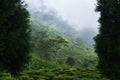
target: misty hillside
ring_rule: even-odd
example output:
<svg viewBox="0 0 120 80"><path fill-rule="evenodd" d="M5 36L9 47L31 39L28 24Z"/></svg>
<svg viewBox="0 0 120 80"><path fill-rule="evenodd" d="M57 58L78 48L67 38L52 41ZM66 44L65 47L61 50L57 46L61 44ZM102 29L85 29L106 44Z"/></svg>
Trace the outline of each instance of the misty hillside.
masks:
<svg viewBox="0 0 120 80"><path fill-rule="evenodd" d="M23 3L25 2L21 2L13 0L12 2L8 0L4 0L1 6L3 6L3 10L0 10L2 13L3 11L3 16L0 17L1 21L0 28L1 28L0 35L0 46L3 46L0 49L0 80L77 80L84 79L82 80L89 79L98 79L100 80L105 78L101 78L99 71L96 70L95 65L96 67L98 61L96 53L94 51L93 47L89 46L93 43L89 41L91 33L90 34L91 30L89 29L85 35L84 30L82 31L76 31L72 24L68 23L68 21L64 20L56 11L51 9L47 9L46 5L45 5L41 3L41 7L37 8L31 4L34 4L29 1L31 0L27 1L30 3L27 3L28 7L26 9L26 4ZM88 73L91 72L91 74ZM4 7L5 4L5 9ZM9 9L8 11L6 10Z"/></svg>
<svg viewBox="0 0 120 80"><path fill-rule="evenodd" d="M42 37L46 36L45 39L47 42L45 43L50 44L48 43L50 39L51 40L51 39L62 39L63 41L65 40L68 42L67 44L63 42L63 43L58 43L59 45L57 46L56 45L52 45L53 48L55 48L58 49L59 54L57 55L57 58L59 58L60 59L60 62L64 63L66 59L67 59L68 57L73 57L75 59L75 62L78 63L76 65L81 65L81 66L91 66L91 65L95 65L97 61L96 60L97 60L97 57L96 54L94 53L94 49L93 48L91 48L91 45L94 43L92 40L89 39L91 38L94 33L92 31L91 29L86 29L82 31L77 31L72 27L72 25L70 25L67 21L64 20L64 19L62 19L62 17L59 16L55 10L50 10L46 8L46 5L44 5L44 3L43 4L41 4L41 7L37 8L36 7L32 6L32 3L30 4L30 3L28 3L28 10L29 10L31 17L32 21L31 21L31 25L32 25L33 40L35 40L33 43L35 46L38 46L38 44L40 45L44 45L44 44L39 44L39 43L37 43L39 41L40 37L42 38ZM42 52L42 53L46 53L46 55L49 55L49 56L47 57L47 59L51 57L51 61L53 57L53 61L55 61L55 59L54 58L56 57L56 54L54 54L54 52L50 52L51 54L50 55L48 54L49 50L48 51L47 53L46 52ZM35 52L33 51L33 53L39 53L40 54L40 50L39 49L35 49ZM49 49L49 46L52 46L50 45L48 46L48 49ZM55 44L55 42L53 42L53 44ZM68 46L64 46L64 44ZM40 36L40 35L43 35L43 36ZM47 40L46 40L47 37ZM43 55L40 55L43 56Z"/></svg>
<svg viewBox="0 0 120 80"><path fill-rule="evenodd" d="M41 44L42 46L43 44L39 42L38 42L41 38L41 41L44 37L44 41L49 38L48 42L49 41L53 39L58 39L58 37L59 37L64 40L68 42L67 43L66 45L68 46L64 46L64 43L60 43L62 44L56 46L55 44L55 46L53 45L50 47L59 47L59 53L57 53L57 57L58 59L59 57L58 63L60 59L60 61L63 65L64 64L66 59L69 57L73 57L75 60L76 65L78 65L86 67L93 65L92 66L96 64L97 57L95 53L94 54L94 49L91 48L86 45L82 40L83 39L77 38L72 38L66 35L64 35L58 32L55 29L51 28L47 27L49 26L40 25L33 21L31 21L31 26L32 34L34 42L33 41L34 46L38 46ZM55 52L50 52L50 55L48 52L47 55L49 55L50 60L51 60L55 61L56 55L56 54L53 53ZM41 51L41 48L39 47L38 48L34 48L33 53L42 54L40 51ZM42 34L43 33L45 34ZM54 42L53 43L54 45Z"/></svg>
<svg viewBox="0 0 120 80"><path fill-rule="evenodd" d="M85 43L91 46L93 46L94 43L93 38L94 37L96 33L93 29L87 28L83 29L85 30L76 31L73 27L75 27L75 26L70 24L66 21L60 16L57 14L56 10L51 9L47 9L46 5L44 3L40 5L42 6L38 8L34 7L35 6L29 3L28 4L28 9L30 13L32 18L34 18L35 21L41 25L43 24L48 25L51 27L56 29L57 31L62 33L73 38L79 38L83 39L84 42L87 42Z"/></svg>
<svg viewBox="0 0 120 80"><path fill-rule="evenodd" d="M120 80L120 0L68 0L11 0L0 0L0 80ZM99 16L94 12L98 12ZM97 31L98 25L99 22L99 28ZM97 22L98 19L98 24ZM94 41L93 39L94 36Z"/></svg>
<svg viewBox="0 0 120 80"><path fill-rule="evenodd" d="M70 26L72 25L70 25L60 17L53 11L51 10L52 11L44 12L38 12L40 11L32 12L30 10L32 18L34 18L35 21L41 25L44 24L49 25L49 26L54 28L58 31L61 32L66 35L71 36L75 35L76 33L76 31Z"/></svg>

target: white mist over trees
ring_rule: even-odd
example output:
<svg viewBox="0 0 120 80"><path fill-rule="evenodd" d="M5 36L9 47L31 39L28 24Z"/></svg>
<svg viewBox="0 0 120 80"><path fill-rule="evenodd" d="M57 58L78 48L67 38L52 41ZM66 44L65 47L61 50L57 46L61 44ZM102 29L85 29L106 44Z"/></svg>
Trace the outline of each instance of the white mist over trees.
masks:
<svg viewBox="0 0 120 80"><path fill-rule="evenodd" d="M25 0L28 6L28 8L32 16L34 17L37 22L46 24L52 26L57 29L57 30L61 32L61 31L66 34L69 34L70 36L77 37L81 38L88 43L88 44L93 45L94 41L93 42L93 38L97 33L97 28L98 24L97 22L98 16L99 15L94 12L95 8L95 0L83 1L78 1L80 0L74 1L72 0L68 2L67 0L50 0L33 0L35 1L29 0Z"/></svg>

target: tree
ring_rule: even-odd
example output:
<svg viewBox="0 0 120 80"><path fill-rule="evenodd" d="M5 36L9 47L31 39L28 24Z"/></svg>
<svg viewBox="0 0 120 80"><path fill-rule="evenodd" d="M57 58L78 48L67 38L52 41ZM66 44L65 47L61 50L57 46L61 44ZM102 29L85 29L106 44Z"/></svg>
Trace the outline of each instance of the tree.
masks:
<svg viewBox="0 0 120 80"><path fill-rule="evenodd" d="M101 72L103 76L110 78L112 80L120 80L120 61L119 63L120 59L120 0L98 0L98 5L96 11L99 11L101 16L99 20L100 26L99 30L99 34L95 37L95 41L96 43L95 48L99 58L98 69L100 69Z"/></svg>
<svg viewBox="0 0 120 80"><path fill-rule="evenodd" d="M68 57L66 61L66 65L67 64L71 66L73 66L75 63L75 61L73 57Z"/></svg>
<svg viewBox="0 0 120 80"><path fill-rule="evenodd" d="M31 44L33 44L32 49L33 52L39 54L40 58L44 58L42 59L46 61L46 62L54 59L55 57L55 61L57 64L57 55L61 50L62 49L66 46L68 46L68 42L65 37L58 32L56 32L53 28L49 28L49 26L44 25L40 25L33 21L31 21L31 26L32 24L31 30L32 34L30 35L32 35L31 40Z"/></svg>
<svg viewBox="0 0 120 80"><path fill-rule="evenodd" d="M29 48L30 50L29 45L30 47L29 42L30 35L29 26L29 14L27 10L26 10L24 5L22 4L24 3L20 1L22 0L0 0L0 68L8 71L12 76L16 76L27 62L28 62L30 57L29 54Z"/></svg>
<svg viewBox="0 0 120 80"><path fill-rule="evenodd" d="M52 41L54 46L53 46L51 50L52 50L52 51L55 55L55 66L57 66L58 62L58 55L61 50L66 46L68 46L69 41L67 41L64 37L60 36L57 36L56 39L52 39L51 41Z"/></svg>

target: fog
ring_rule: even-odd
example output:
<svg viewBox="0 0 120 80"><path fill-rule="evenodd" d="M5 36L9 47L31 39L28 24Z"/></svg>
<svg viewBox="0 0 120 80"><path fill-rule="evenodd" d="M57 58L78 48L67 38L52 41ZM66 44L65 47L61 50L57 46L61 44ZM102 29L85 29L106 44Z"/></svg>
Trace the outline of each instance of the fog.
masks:
<svg viewBox="0 0 120 80"><path fill-rule="evenodd" d="M31 5L37 8L35 9L40 9L38 8L42 6L40 5L47 5L42 9L46 8L48 9L52 9L56 10L56 11L58 14L60 16L65 20L72 25L74 25L74 28L77 30L81 30L85 28L91 28L95 30L97 33L98 24L97 19L98 21L99 14L95 12L96 2L96 0L26 0L29 4L33 4Z"/></svg>
<svg viewBox="0 0 120 80"><path fill-rule="evenodd" d="M97 5L96 0L68 0L70 1L66 0L25 0L25 1L27 4L30 10L28 11L36 12L41 11L39 12L43 12L43 15L45 11L46 12L49 14L56 15L53 17L57 17L61 20L65 21L70 25L72 25L68 27L72 27L76 31L76 35L74 35L75 34L71 32L71 35L72 33L75 37L77 34L77 36L81 37L84 41L91 45L95 44L94 43L93 38L98 32L98 29L99 25L97 21L98 21L99 15L99 13L95 12L96 5L96 3ZM71 30L66 30L65 29L66 33L70 33ZM52 19L48 19L49 22ZM53 24L54 24L57 22L55 21ZM64 29L60 29L63 30L64 32ZM37 20L40 21L41 21L41 20ZM45 19L41 19L43 20Z"/></svg>

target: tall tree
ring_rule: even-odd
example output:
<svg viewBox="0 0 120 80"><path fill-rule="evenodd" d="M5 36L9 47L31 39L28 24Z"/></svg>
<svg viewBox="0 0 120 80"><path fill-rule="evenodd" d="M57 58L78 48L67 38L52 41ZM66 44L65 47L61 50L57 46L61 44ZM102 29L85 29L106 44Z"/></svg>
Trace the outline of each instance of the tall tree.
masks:
<svg viewBox="0 0 120 80"><path fill-rule="evenodd" d="M29 54L29 39L30 35L29 28L29 14L25 8L25 7L21 1L22 0L0 0L0 68L3 69L7 70L12 76L16 76L22 68L24 65L24 64L28 62L30 57Z"/></svg>
<svg viewBox="0 0 120 80"><path fill-rule="evenodd" d="M100 11L101 18L100 16L99 22L100 24L99 33L95 38L96 46L95 46L97 54L98 54L99 60L98 67L103 75L104 76L110 78L112 80L120 80L120 61L119 63L120 59L120 0L97 0L98 4L97 9L96 9L99 13Z"/></svg>

